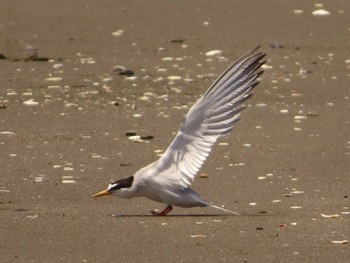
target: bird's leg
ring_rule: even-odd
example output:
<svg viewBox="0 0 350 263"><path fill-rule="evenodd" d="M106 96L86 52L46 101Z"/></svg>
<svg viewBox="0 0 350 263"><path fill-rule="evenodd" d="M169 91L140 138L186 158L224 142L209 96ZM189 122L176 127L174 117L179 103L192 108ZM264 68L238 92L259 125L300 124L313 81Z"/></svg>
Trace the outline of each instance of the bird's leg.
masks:
<svg viewBox="0 0 350 263"><path fill-rule="evenodd" d="M161 212L157 212L153 210L150 212L154 215L161 216L166 216L169 212L173 210L173 206L169 205Z"/></svg>

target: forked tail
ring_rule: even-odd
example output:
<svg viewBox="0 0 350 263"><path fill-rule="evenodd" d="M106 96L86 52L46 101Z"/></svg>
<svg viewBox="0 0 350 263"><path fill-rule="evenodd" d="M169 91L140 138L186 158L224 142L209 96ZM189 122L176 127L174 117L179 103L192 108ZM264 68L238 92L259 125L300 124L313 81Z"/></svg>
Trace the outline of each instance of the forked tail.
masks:
<svg viewBox="0 0 350 263"><path fill-rule="evenodd" d="M239 216L241 215L237 213L223 208L210 203L209 202L208 206L221 210L232 214L238 216Z"/></svg>

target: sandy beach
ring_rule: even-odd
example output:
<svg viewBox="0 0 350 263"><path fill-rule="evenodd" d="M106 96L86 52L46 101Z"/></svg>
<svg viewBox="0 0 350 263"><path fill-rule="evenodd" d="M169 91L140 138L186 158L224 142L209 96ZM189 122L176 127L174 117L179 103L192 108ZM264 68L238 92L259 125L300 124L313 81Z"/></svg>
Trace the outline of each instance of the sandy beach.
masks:
<svg viewBox="0 0 350 263"><path fill-rule="evenodd" d="M175 1L57 1L31 0L25 1L1 1L0 34L0 262L316 262L350 262L350 130L349 126L350 68L350 2L338 0L310 1ZM232 216L211 208L176 208L166 217L150 216L150 209L163 209L165 205L142 198L124 200L113 197L93 199L92 195L103 189L114 180L132 175L137 170L154 161L164 152L176 133L180 123L191 106L234 60L260 44L267 60L261 80L233 132L217 144L201 171L209 178L197 178L193 186L203 197L218 205L237 212L242 216ZM139 141L132 140L126 135L129 131L146 137Z"/></svg>

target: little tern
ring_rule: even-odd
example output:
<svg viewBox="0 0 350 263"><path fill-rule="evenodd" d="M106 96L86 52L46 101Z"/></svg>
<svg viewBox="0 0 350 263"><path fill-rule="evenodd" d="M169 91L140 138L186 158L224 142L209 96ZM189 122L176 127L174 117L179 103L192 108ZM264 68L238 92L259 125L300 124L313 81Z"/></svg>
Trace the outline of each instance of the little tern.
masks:
<svg viewBox="0 0 350 263"><path fill-rule="evenodd" d="M207 91L191 108L180 126L176 136L160 159L139 170L132 176L110 183L106 189L92 196L97 197L108 195L113 195L128 199L136 197L145 197L168 205L162 212L151 212L156 215L165 216L176 206L188 208L193 207L211 207L238 215L236 213L213 204L207 201L191 188L191 184L202 165L209 155L212 147L220 137L226 135L232 131L234 125L239 119L241 111L246 107L241 104L252 96L251 92L259 83L258 78L264 72L260 68L264 63L264 53L257 53L259 46L235 61L211 86Z"/></svg>

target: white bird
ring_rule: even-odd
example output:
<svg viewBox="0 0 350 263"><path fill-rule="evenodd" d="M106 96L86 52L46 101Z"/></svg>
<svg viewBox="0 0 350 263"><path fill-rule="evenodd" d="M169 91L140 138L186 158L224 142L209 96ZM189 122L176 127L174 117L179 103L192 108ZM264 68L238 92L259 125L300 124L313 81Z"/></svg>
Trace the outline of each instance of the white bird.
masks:
<svg viewBox="0 0 350 263"><path fill-rule="evenodd" d="M92 197L97 197L111 194L124 198L145 197L168 205L162 212L151 212L157 215L164 216L172 210L173 206L186 207L213 207L230 213L237 214L207 201L191 188L191 184L202 165L209 155L212 147L218 139L232 131L234 125L239 119L241 110L245 107L241 104L252 96L251 90L259 84L257 79L263 72L260 68L266 61L261 61L265 55L264 53L256 53L258 47L244 55L232 64L212 85L208 90L191 108L183 121L175 138L160 159L137 171L134 175L127 178L117 180L109 185L107 189L96 194Z"/></svg>

